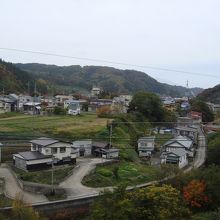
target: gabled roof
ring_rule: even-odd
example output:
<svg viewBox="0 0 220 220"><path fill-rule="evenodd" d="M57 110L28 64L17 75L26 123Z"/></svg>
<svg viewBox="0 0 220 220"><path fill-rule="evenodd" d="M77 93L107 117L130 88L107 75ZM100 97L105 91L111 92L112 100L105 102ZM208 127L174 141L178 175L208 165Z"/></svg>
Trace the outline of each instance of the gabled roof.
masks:
<svg viewBox="0 0 220 220"><path fill-rule="evenodd" d="M166 155L168 156L169 155L176 155L177 157L181 157L187 154L185 150L186 149L179 148L174 151L167 151L162 153L161 156L162 157Z"/></svg>
<svg viewBox="0 0 220 220"><path fill-rule="evenodd" d="M42 146L43 147L56 143L60 142L57 140L52 139L50 138L43 137L33 140L31 140L30 143L36 144Z"/></svg>
<svg viewBox="0 0 220 220"><path fill-rule="evenodd" d="M188 149L192 146L193 142L191 139L185 136L181 136L181 135L173 139L171 139L164 144L163 147L166 146L168 146L174 143L177 143L184 147Z"/></svg>

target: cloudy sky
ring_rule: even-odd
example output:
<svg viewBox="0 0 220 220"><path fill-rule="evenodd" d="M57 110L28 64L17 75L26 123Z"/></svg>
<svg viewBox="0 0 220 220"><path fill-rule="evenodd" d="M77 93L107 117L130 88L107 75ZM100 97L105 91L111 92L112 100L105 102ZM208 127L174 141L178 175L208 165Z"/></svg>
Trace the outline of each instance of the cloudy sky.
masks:
<svg viewBox="0 0 220 220"><path fill-rule="evenodd" d="M32 0L2 0L0 18L1 22L0 43L0 48L13 48L59 54L70 56L125 63L130 65L109 64L102 61L92 61L24 53L0 49L0 57L6 61L23 63L34 62L61 65L105 65L123 69L135 69L143 71L162 82L179 85L185 85L188 79L190 88L196 86L206 88L220 83L220 17L219 9L220 5L219 0L148 0ZM193 74L149 69L145 66L178 70L202 74Z"/></svg>

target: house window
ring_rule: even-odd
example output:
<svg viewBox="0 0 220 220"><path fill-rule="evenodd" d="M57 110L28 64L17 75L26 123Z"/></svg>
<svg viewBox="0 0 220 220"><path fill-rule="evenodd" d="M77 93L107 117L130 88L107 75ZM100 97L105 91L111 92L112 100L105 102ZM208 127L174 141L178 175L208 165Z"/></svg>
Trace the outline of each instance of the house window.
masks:
<svg viewBox="0 0 220 220"><path fill-rule="evenodd" d="M65 153L66 151L66 147L60 147L60 153Z"/></svg>
<svg viewBox="0 0 220 220"><path fill-rule="evenodd" d="M34 151L36 151L36 146L34 144L32 147L33 152Z"/></svg>
<svg viewBox="0 0 220 220"><path fill-rule="evenodd" d="M57 152L57 148L51 148L51 150L52 154L56 154Z"/></svg>

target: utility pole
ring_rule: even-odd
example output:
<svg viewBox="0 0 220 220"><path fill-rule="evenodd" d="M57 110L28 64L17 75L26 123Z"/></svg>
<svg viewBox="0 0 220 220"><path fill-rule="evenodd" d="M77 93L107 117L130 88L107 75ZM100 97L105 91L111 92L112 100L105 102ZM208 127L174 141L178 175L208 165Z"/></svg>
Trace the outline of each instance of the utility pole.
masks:
<svg viewBox="0 0 220 220"><path fill-rule="evenodd" d="M30 95L30 82L28 80L28 95Z"/></svg>
<svg viewBox="0 0 220 220"><path fill-rule="evenodd" d="M33 102L34 106L32 107L34 107L33 112L33 116L35 113L35 108L36 94L36 83L35 81L34 88L34 98Z"/></svg>
<svg viewBox="0 0 220 220"><path fill-rule="evenodd" d="M3 146L2 142L1 144L0 142L0 165L1 163L1 149Z"/></svg>
<svg viewBox="0 0 220 220"><path fill-rule="evenodd" d="M112 142L112 122L110 125L110 130L109 143L109 148L111 148Z"/></svg>
<svg viewBox="0 0 220 220"><path fill-rule="evenodd" d="M52 189L51 194L54 195L54 157L52 149L53 150L51 147L52 159L52 166L51 179L51 183Z"/></svg>

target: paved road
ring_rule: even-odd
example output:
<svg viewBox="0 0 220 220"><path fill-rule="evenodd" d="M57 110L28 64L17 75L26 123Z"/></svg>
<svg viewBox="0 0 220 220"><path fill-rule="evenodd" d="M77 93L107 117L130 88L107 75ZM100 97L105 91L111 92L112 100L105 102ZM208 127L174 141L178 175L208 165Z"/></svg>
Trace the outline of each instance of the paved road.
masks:
<svg viewBox="0 0 220 220"><path fill-rule="evenodd" d="M206 139L204 135L199 135L199 140L198 147L196 155L193 166L194 168L198 168L204 164L206 157Z"/></svg>
<svg viewBox="0 0 220 220"><path fill-rule="evenodd" d="M79 159L81 158L77 159L77 166L74 170L72 175L65 180L59 184L59 186L66 189L67 191L68 197L76 197L80 196L96 194L98 193L105 188L92 188L84 186L81 182L82 182L83 177L87 175L92 170L96 168L94 167L98 164L108 161L108 160L100 158L84 159Z"/></svg>
<svg viewBox="0 0 220 220"><path fill-rule="evenodd" d="M33 194L22 190L16 179L12 174L10 170L3 164L0 167L0 177L4 177L5 181L5 192L8 197L13 199L16 198L17 195L25 202L30 204L35 203L45 202L48 201L46 197L44 195L38 194Z"/></svg>
<svg viewBox="0 0 220 220"><path fill-rule="evenodd" d="M196 151L196 155L194 160L193 165L185 170L184 171L185 173L193 169L194 168L198 168L202 166L205 162L206 156L206 138L201 128L199 130L198 143L198 147Z"/></svg>

